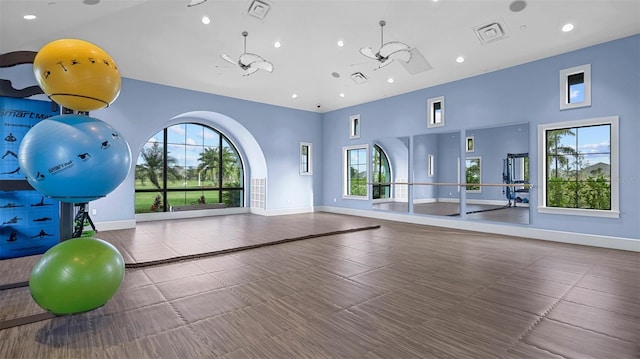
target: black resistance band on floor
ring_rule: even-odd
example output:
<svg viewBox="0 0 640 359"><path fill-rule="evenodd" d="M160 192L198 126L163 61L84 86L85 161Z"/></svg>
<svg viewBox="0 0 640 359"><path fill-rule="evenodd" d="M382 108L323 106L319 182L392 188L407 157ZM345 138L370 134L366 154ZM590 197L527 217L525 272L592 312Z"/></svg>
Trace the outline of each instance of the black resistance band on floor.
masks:
<svg viewBox="0 0 640 359"><path fill-rule="evenodd" d="M222 250L174 257L163 259L131 263L125 263L125 268L140 268L166 264L215 256L253 249L270 246L293 242L301 240L316 238L327 236L350 233L355 232L376 229L380 228L380 225L374 225L372 226L362 227L351 229L335 231L290 238L264 243L231 248Z"/></svg>
<svg viewBox="0 0 640 359"><path fill-rule="evenodd" d="M473 214L491 211L501 210L504 209L511 208L511 206L507 204L507 205L501 207L485 209L472 211L464 212L467 214ZM459 213L455 213L451 214L446 215L448 216L458 216L461 214Z"/></svg>
<svg viewBox="0 0 640 359"><path fill-rule="evenodd" d="M368 226L344 230L340 230L285 239L264 243L244 246L222 250L202 253L149 261L133 263L125 263L125 268L141 268L167 264L184 261L210 257L264 247L293 242L302 240L334 235L377 229L382 226L379 225ZM2 321L0 321L0 331L5 329L34 323L55 318L54 314L46 312ZM0 291L24 287L28 287L29 282L19 282L2 285L0 285Z"/></svg>

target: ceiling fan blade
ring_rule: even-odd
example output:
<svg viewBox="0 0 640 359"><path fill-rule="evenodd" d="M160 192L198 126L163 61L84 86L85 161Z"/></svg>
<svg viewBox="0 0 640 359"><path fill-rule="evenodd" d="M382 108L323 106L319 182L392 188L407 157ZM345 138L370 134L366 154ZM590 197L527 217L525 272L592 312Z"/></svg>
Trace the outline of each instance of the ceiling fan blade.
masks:
<svg viewBox="0 0 640 359"><path fill-rule="evenodd" d="M190 7L195 6L207 1L208 0L191 0L189 4L186 6Z"/></svg>
<svg viewBox="0 0 640 359"><path fill-rule="evenodd" d="M238 66L238 62L237 61L233 59L229 56L225 54L221 54L220 57L226 61L236 66Z"/></svg>
<svg viewBox="0 0 640 359"><path fill-rule="evenodd" d="M243 53L239 58L239 63L244 66L248 66L253 63L259 61L266 61L262 57L256 54L250 53Z"/></svg>
<svg viewBox="0 0 640 359"><path fill-rule="evenodd" d="M243 76L248 76L256 72L260 68L254 67L247 67L245 70L245 74L244 72Z"/></svg>
<svg viewBox="0 0 640 359"><path fill-rule="evenodd" d="M399 50L389 54L387 57L387 62L391 62L391 60L398 60L406 62L410 61L412 57L412 54L410 50Z"/></svg>
<svg viewBox="0 0 640 359"><path fill-rule="evenodd" d="M380 49L379 53L382 57L386 58L392 54L392 53L403 50L410 50L410 46L401 42L394 41L392 42L388 42L383 45Z"/></svg>
<svg viewBox="0 0 640 359"><path fill-rule="evenodd" d="M361 54L369 58L376 60L378 60L378 57L373 52L372 48L370 47L364 47L359 50Z"/></svg>
<svg viewBox="0 0 640 359"><path fill-rule="evenodd" d="M256 68L264 70L268 72L272 72L274 68L272 63L268 61L264 60L262 61L257 61L250 64L250 65L252 68Z"/></svg>
<svg viewBox="0 0 640 359"><path fill-rule="evenodd" d="M387 59L384 61L380 61L378 67L374 68L374 72L375 71L379 70L389 65L393 62L391 59Z"/></svg>

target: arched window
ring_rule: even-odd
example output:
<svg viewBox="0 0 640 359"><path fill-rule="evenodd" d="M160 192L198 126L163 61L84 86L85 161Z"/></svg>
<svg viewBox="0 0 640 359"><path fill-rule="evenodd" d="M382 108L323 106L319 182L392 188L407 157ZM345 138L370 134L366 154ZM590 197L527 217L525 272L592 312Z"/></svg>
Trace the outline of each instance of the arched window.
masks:
<svg viewBox="0 0 640 359"><path fill-rule="evenodd" d="M373 184L373 199L390 198L391 194L391 174L388 158L380 146L374 144L373 151L373 157L372 182L377 183L384 183L382 184Z"/></svg>
<svg viewBox="0 0 640 359"><path fill-rule="evenodd" d="M135 181L135 213L164 212L191 209L204 209L230 207L242 207L244 195L244 172L242 162L237 150L225 136L214 129L204 125L193 123L183 123L170 126L152 136L146 143L141 151L136 164Z"/></svg>

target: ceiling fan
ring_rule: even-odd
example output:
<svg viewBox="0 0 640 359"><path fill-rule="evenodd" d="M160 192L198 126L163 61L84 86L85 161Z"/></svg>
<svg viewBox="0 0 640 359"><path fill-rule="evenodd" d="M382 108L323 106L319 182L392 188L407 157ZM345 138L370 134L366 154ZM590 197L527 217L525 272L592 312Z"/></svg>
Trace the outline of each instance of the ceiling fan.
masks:
<svg viewBox="0 0 640 359"><path fill-rule="evenodd" d="M191 0L189 4L188 3L187 7L190 7L198 5L207 1L208 0Z"/></svg>
<svg viewBox="0 0 640 359"><path fill-rule="evenodd" d="M242 76L247 76L254 73L260 69L270 72L272 72L274 68L273 64L260 56L256 54L251 53L247 53L246 48L246 41L248 34L247 30L242 32L244 39L244 53L240 55L239 59L237 61L233 59L229 56L225 54L220 54L221 58L230 63L241 68L246 73Z"/></svg>
<svg viewBox="0 0 640 359"><path fill-rule="evenodd" d="M370 47L364 47L359 50L362 55L377 61L381 64L377 69L387 66L394 60L398 60L408 62L412 59L411 47L403 42L395 41L384 43L384 27L387 21L381 20L379 24L381 28L381 45L377 52L374 53L374 50Z"/></svg>

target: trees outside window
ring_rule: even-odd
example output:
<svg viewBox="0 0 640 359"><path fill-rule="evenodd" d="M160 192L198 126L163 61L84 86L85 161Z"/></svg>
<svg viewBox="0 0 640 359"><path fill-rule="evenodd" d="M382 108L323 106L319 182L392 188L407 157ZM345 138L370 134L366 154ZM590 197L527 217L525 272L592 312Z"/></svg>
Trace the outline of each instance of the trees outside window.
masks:
<svg viewBox="0 0 640 359"><path fill-rule="evenodd" d="M368 199L368 188L367 184L368 172L368 166L367 162L368 156L368 145L362 145L360 146L350 146L344 148L343 157L344 178L343 187L343 196L347 198L364 199Z"/></svg>
<svg viewBox="0 0 640 359"><path fill-rule="evenodd" d="M608 117L595 119L566 122L539 126L539 145L541 150L542 166L540 180L543 192L539 202L539 212L593 216L618 217L618 185L613 181L618 175L618 117Z"/></svg>
<svg viewBox="0 0 640 359"><path fill-rule="evenodd" d="M550 130L546 131L547 147L547 174L546 178L547 188L546 202L548 207L577 208L611 210L610 147L608 143L610 135L610 125L595 126ZM592 145L598 145L597 149Z"/></svg>
<svg viewBox="0 0 640 359"><path fill-rule="evenodd" d="M185 123L171 126L159 132L147 141L141 151L136 164L135 183L136 213L161 212L170 211L172 206L194 206L217 203L222 207L238 207L243 205L244 190L243 185L243 166L238 152L225 136L212 128L199 124Z"/></svg>
<svg viewBox="0 0 640 359"><path fill-rule="evenodd" d="M481 184L481 157L470 157L466 159L466 184ZM481 192L481 186L475 185L466 185L466 191L471 193L476 192L476 193Z"/></svg>
<svg viewBox="0 0 640 359"><path fill-rule="evenodd" d="M372 179L373 185L372 184L373 194L372 192L373 199L390 198L391 196L391 176L388 158L380 146L374 144L373 157Z"/></svg>

